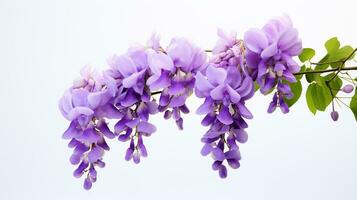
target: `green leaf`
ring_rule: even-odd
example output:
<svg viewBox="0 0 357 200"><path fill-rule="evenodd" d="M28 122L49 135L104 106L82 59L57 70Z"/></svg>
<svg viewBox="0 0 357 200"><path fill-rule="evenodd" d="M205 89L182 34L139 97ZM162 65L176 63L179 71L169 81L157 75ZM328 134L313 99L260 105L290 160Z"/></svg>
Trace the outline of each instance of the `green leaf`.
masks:
<svg viewBox="0 0 357 200"><path fill-rule="evenodd" d="M311 48L304 48L301 54L298 56L301 62L304 62L311 59L315 54L315 50Z"/></svg>
<svg viewBox="0 0 357 200"><path fill-rule="evenodd" d="M354 115L357 122L357 86L355 89L355 93L350 102L350 108Z"/></svg>
<svg viewBox="0 0 357 200"><path fill-rule="evenodd" d="M328 68L329 66L329 64L325 64L321 65L318 65L314 68L317 70L324 70ZM319 62L320 63L324 63L328 62L329 56L328 54L324 56Z"/></svg>
<svg viewBox="0 0 357 200"><path fill-rule="evenodd" d="M340 42L338 41L337 37L334 37L330 39L325 42L325 47L328 53L328 54L332 54L338 50L340 46Z"/></svg>
<svg viewBox="0 0 357 200"><path fill-rule="evenodd" d="M335 62L336 62L338 63L332 63L331 66L331 67L336 68L341 65L344 60L345 60L350 56L354 49L350 46L347 45L337 50L334 54L330 55L329 60L328 58L329 62ZM338 61L342 61L341 62L337 62ZM350 59L353 57L351 56L352 57L348 59Z"/></svg>
<svg viewBox="0 0 357 200"><path fill-rule="evenodd" d="M308 73L310 74L306 74L305 77L308 83L310 83L314 81L316 76L318 75L314 73ZM306 72L311 71L313 70L311 68L307 68L306 71Z"/></svg>
<svg viewBox="0 0 357 200"><path fill-rule="evenodd" d="M289 83L289 85L293 94L293 97L290 99L285 99L285 101L288 105L290 107L297 102L301 95L302 91L302 85L299 79L296 83Z"/></svg>
<svg viewBox="0 0 357 200"><path fill-rule="evenodd" d="M310 84L307 89L306 94L306 100L308 107L312 114L313 112L314 116L316 113L316 109L313 102L312 91L312 90L316 90L314 88L316 84L314 83L312 84Z"/></svg>
<svg viewBox="0 0 357 200"><path fill-rule="evenodd" d="M327 81L332 80L329 83L330 87L332 90L332 92L334 96L338 93L342 86L343 82L339 76L335 76L335 73L331 73L329 74L325 76L324 75L324 80ZM334 79L331 80L331 78L333 78L334 76Z"/></svg>
<svg viewBox="0 0 357 200"><path fill-rule="evenodd" d="M315 83L312 84L311 95L313 104L316 109L320 111L324 111L326 108L326 101L324 89L323 87Z"/></svg>

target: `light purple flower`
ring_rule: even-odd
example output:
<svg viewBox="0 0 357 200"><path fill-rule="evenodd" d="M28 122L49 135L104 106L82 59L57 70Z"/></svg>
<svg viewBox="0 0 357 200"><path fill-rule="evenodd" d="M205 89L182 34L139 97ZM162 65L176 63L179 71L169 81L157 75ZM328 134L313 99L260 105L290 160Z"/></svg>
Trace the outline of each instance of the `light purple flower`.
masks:
<svg viewBox="0 0 357 200"><path fill-rule="evenodd" d="M284 97L291 98L293 94L282 91L279 85L283 85L282 81L285 80L289 82L297 82L293 74L300 71L300 67L293 59L293 57L299 55L302 50L302 43L298 36L298 31L293 27L289 17L287 15L282 17L270 20L262 29L253 28L247 31L244 36L244 41L246 48L246 60L249 73L250 71L250 76L259 84L261 93L266 94L278 84L277 93L279 100L278 106L284 106L282 109L284 113L288 112L288 109L285 106ZM272 105L273 107L269 108L269 112L274 110L275 101Z"/></svg>
<svg viewBox="0 0 357 200"><path fill-rule="evenodd" d="M252 78L246 72L243 60L242 41L236 39L235 34L228 36L219 30L218 34L220 38L213 50L213 55L207 68L201 72L197 72L195 86L195 95L201 98L205 98L204 103L198 108L197 113L205 115L201 123L204 126L209 126L209 130L204 135L201 140L204 144L200 154L205 155L211 154L214 160L212 166L213 170L217 170L220 177L224 179L227 175L227 168L224 163L226 161L229 166L234 169L239 168L241 158L237 142L242 143L247 142L247 133L243 130L248 127L244 119L250 119L253 117L251 113L245 105L245 101L251 98L254 93L254 86Z"/></svg>
<svg viewBox="0 0 357 200"><path fill-rule="evenodd" d="M165 120L172 117L176 122L177 126L181 129L183 129L183 120L180 113L188 113L189 111L185 104L186 100L192 93L194 85L195 79L194 77L196 73L206 67L206 55L203 50L197 47L187 40L183 38L174 38L166 50L162 49L160 51L156 50L148 50L148 64L152 75L147 79L147 84L152 91L161 90L159 102L159 111L165 112Z"/></svg>

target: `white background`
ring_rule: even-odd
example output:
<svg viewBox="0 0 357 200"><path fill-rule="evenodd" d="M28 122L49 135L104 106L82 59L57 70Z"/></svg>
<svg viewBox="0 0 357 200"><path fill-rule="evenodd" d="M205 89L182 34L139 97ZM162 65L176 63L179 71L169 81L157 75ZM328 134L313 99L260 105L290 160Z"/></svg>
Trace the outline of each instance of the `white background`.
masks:
<svg viewBox="0 0 357 200"><path fill-rule="evenodd" d="M328 113L318 113L315 117L308 111L304 97L294 106L289 114L284 115L279 112L269 115L266 110L271 97L264 97L258 93L247 105L254 114L254 119L249 121L249 141L241 147L243 157L240 170L230 170L227 179L221 180L216 172L211 170L211 158L201 156L199 152L201 147L200 137L206 129L199 125L201 117L193 113L201 101L191 97L189 104L193 114L185 117L185 131L179 132L173 122L163 120L161 114L152 119L159 129L153 136L145 140L150 155L139 165L124 161L124 154L127 144L120 143L116 140L111 141L111 151L105 155L106 167L99 170L99 178L90 192L82 189L82 180L72 178L73 167L68 160L71 152L67 147L67 141L61 140L61 135L68 125L58 110L57 103L63 92L78 74L81 67L88 63L100 70L106 68L106 58L114 53L122 53L134 42L144 43L154 30L160 34L165 44L174 36L187 36L203 48L211 48L216 40L216 29L220 27L228 31L235 29L240 37L249 27L260 27L272 17L285 13L289 14L300 33L304 46L318 49L321 56L324 52L323 42L333 36L338 36L342 43L357 46L356 1L285 1L253 1L223 1L184 0L172 1L102 0L94 1L0 0L0 110L0 199L6 200L17 199L205 199L312 199L339 199L350 200L357 199L357 138L356 123L351 111L339 107L340 119L338 123L332 122Z"/></svg>

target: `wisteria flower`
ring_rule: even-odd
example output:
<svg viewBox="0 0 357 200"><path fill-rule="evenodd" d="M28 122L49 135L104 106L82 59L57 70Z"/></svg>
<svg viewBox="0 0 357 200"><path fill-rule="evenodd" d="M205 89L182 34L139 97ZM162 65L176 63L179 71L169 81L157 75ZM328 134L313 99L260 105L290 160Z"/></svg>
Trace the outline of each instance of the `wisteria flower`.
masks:
<svg viewBox="0 0 357 200"><path fill-rule="evenodd" d="M284 101L285 97L289 98L293 97L289 89L287 89L288 85L282 83L283 79L289 82L297 82L293 74L300 71L300 67L293 59L293 57L299 55L302 50L302 43L298 36L298 32L292 25L290 18L287 15L282 17L271 20L261 29L254 28L247 31L244 36L244 40L246 48L246 59L249 70L250 68L252 78L256 80L260 87L260 91L264 94L268 93L271 90L278 84L277 93L278 98L273 97L273 103L267 112L272 112L279 105L284 113L288 112L289 110Z"/></svg>
<svg viewBox="0 0 357 200"><path fill-rule="evenodd" d="M74 177L80 177L85 174L84 189L90 189L93 182L95 182L97 178L96 166L100 167L104 167L104 163L102 159L105 150L110 150L105 140L105 138L113 139L116 136L111 132L106 123L104 117L112 118L115 117L120 117L123 115L110 103L110 99L114 97L117 90L115 82L111 77L92 71L88 68L84 68L81 72L82 78L74 82L73 86L65 92L59 103L59 108L63 115L67 120L71 121L70 125L63 135L63 139L70 139L69 146L74 149L69 161L74 165L78 165L78 168L74 172Z"/></svg>
<svg viewBox="0 0 357 200"><path fill-rule="evenodd" d="M201 139L204 144L201 153L203 155L211 154L214 160L212 166L213 170L217 170L221 178L227 177L227 168L224 164L225 159L231 168L236 169L240 167L241 156L237 142L243 143L247 141L247 133L243 130L248 127L244 119L250 119L253 117L251 113L245 105L245 101L253 96L254 92L254 87L253 80L246 73L244 69L243 54L243 44L241 40L237 40L234 33L228 36L221 31L217 32L220 37L214 49L212 58L206 70L197 73L196 78L195 89L196 97L205 98L204 103L198 108L197 113L206 115L200 124L211 127Z"/></svg>
<svg viewBox="0 0 357 200"><path fill-rule="evenodd" d="M149 67L152 73L147 82L147 84L151 90L162 90L161 93L159 103L159 109L161 112L165 112L164 117L167 119L173 117L177 125L181 130L183 127L183 120L180 113L188 113L189 110L185 104L187 98L192 94L195 78L194 79L195 74L206 66L206 55L203 50L195 46L190 42L183 38L174 38L166 50L162 49L160 51L154 50L148 50L148 61Z"/></svg>

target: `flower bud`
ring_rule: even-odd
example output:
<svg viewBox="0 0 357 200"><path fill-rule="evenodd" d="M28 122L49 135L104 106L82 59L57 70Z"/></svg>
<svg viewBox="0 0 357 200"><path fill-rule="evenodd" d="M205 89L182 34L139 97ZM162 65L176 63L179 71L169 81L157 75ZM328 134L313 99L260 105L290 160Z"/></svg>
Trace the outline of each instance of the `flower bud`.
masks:
<svg viewBox="0 0 357 200"><path fill-rule="evenodd" d="M330 114L332 119L334 120L332 121L337 121L339 117L339 115L337 111L332 111Z"/></svg>
<svg viewBox="0 0 357 200"><path fill-rule="evenodd" d="M342 89L343 92L347 93L351 93L353 91L354 87L354 86L350 84L346 84L348 85L345 85Z"/></svg>

